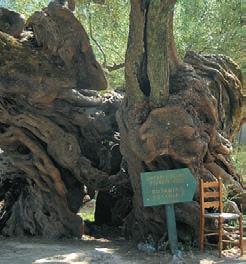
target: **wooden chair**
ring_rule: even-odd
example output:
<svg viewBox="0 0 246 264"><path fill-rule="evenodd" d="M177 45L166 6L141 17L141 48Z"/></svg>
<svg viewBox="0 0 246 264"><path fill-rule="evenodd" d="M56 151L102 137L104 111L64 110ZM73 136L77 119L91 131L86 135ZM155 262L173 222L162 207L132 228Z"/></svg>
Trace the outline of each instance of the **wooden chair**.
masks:
<svg viewBox="0 0 246 264"><path fill-rule="evenodd" d="M230 243L239 245L241 256L243 255L243 233L242 216L241 214L227 213L223 213L222 190L222 183L220 178L218 181L208 182L204 182L201 178L200 183L200 229L199 246L201 251L204 251L204 243L205 237L212 236L218 236L218 242L219 256L220 258L222 253L223 247L223 243ZM213 230L207 231L205 233L205 220L208 219L218 221L218 227ZM229 240L223 238L224 234L224 228L226 228L226 231L239 237L238 239ZM224 222L229 223L232 221L239 221L238 226L232 226L230 225L226 226ZM208 212L204 210L211 208L216 209L216 212Z"/></svg>

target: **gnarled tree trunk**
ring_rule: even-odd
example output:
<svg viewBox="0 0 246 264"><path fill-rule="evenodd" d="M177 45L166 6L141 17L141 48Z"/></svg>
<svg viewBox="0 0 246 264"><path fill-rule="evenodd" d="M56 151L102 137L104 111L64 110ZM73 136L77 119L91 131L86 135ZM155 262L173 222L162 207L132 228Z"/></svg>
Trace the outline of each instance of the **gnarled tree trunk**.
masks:
<svg viewBox="0 0 246 264"><path fill-rule="evenodd" d="M120 160L113 170L112 157L112 151L119 143L115 113L121 98L119 94L113 93L100 96L94 90L106 89L107 83L102 68L96 60L89 42L86 32L70 10L57 1L51 3L42 11L36 12L28 19L26 27L30 31L23 32L18 40L7 34L0 31L0 146L3 151L0 181L0 232L5 235L36 235L55 238L66 236L80 236L83 232L83 226L82 219L76 214L82 205L86 190L109 190L117 178L117 174L120 169ZM109 174L114 174L113 179L110 179Z"/></svg>
<svg viewBox="0 0 246 264"><path fill-rule="evenodd" d="M131 0L130 29L126 59L126 95L118 113L117 119L119 124L121 137L121 151L127 163L133 194L133 209L126 219L126 232L136 240L146 239L150 234L156 242L165 234L166 219L163 206L143 208L140 180L140 173L146 171L173 169L188 167L197 179L213 180L217 177L222 177L225 183L231 183L237 192L241 190L240 180L231 163L229 157L232 148L230 140L237 125L237 119L240 114L241 100L241 75L238 66L228 58L224 56L203 56L191 52L187 53L183 63L177 56L173 36L173 12L176 0L149 1ZM181 239L191 241L196 237L198 229L194 223L198 223L199 211L198 196L196 195L194 201L190 203L175 205L178 230Z"/></svg>

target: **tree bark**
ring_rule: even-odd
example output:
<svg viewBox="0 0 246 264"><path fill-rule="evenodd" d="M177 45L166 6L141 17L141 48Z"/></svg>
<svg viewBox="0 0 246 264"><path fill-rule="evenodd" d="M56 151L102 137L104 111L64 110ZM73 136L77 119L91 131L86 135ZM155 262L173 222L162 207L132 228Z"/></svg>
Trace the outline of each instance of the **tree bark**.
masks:
<svg viewBox="0 0 246 264"><path fill-rule="evenodd" d="M125 67L126 83L126 94L123 102L117 114L121 137L121 152L128 165L128 170L133 191L133 209L126 219L125 227L127 235L139 241L146 239L150 236L157 242L164 236L167 230L164 209L164 205L145 209L142 200L140 177L140 172L149 171L175 169L186 167L190 169L197 180L201 178L208 180L213 180L219 176L223 178L225 184L230 183L236 191L241 191L240 177L236 174L229 157L232 149L230 141L237 126L241 108L241 75L238 66L227 57L223 56L203 56L190 52L186 54L184 62L178 59L173 36L173 10L176 1L169 0L163 1L151 1L131 0L130 27ZM178 230L179 237L184 240L188 237L190 241L197 238L197 228L195 224L199 216L198 194L196 194L193 202L175 205Z"/></svg>
<svg viewBox="0 0 246 264"><path fill-rule="evenodd" d="M106 94L100 97L95 90L106 89L107 83L102 68L96 60L84 29L68 8L52 1L43 11L34 13L28 20L26 25L29 31L23 32L22 37L18 40L0 31L0 146L3 151L1 155L3 171L0 176L0 232L5 235L35 235L53 238L76 236L80 237L83 232L83 221L77 214L87 190L109 190L113 185L113 181L119 176L120 166L112 164L113 147L119 143L117 136L118 127L115 118L115 112L121 99L120 95L116 93ZM114 174L112 182L110 176Z"/></svg>

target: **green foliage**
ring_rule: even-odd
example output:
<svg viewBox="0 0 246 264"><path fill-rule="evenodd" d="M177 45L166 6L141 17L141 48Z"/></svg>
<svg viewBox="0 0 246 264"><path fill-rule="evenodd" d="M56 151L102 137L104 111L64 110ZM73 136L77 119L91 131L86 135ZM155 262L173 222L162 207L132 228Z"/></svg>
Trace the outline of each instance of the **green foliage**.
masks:
<svg viewBox="0 0 246 264"><path fill-rule="evenodd" d="M76 15L86 29L91 38L91 43L95 52L96 56L103 65L111 66L115 64L119 64L124 62L128 34L129 14L129 4L127 0L109 0L105 1L105 4L96 4L92 1L88 0L79 0L77 3ZM109 73L108 76L109 82L112 87L120 86L124 81L124 70L122 69Z"/></svg>
<svg viewBox="0 0 246 264"><path fill-rule="evenodd" d="M49 0L38 0L40 1L34 0L0 0L0 6L3 6L7 8L15 10L24 15L25 15L26 18L30 16L30 14L37 10L40 10L50 2Z"/></svg>
<svg viewBox="0 0 246 264"><path fill-rule="evenodd" d="M234 144L233 153L231 157L234 164L236 168L238 173L243 176L244 181L246 182L246 145L237 143Z"/></svg>
<svg viewBox="0 0 246 264"><path fill-rule="evenodd" d="M188 50L193 50L199 52L207 53L224 54L229 56L236 60L239 64L242 56L242 37L243 31L240 23L241 9L240 0L179 0L176 7L175 18L175 35L178 51L182 56Z"/></svg>

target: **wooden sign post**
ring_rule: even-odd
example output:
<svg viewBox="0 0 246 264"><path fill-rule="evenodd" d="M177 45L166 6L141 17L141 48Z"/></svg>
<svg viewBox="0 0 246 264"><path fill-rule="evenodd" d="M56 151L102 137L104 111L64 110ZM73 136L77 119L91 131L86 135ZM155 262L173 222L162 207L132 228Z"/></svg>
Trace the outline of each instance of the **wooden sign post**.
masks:
<svg viewBox="0 0 246 264"><path fill-rule="evenodd" d="M196 182L191 172L188 168L182 168L184 169L167 170L141 173L141 177L142 193L144 206L152 206L165 205L166 217L167 221L168 237L171 251L174 255L178 254L178 243L177 236L175 215L174 208L174 203L185 202L192 201L196 187Z"/></svg>

